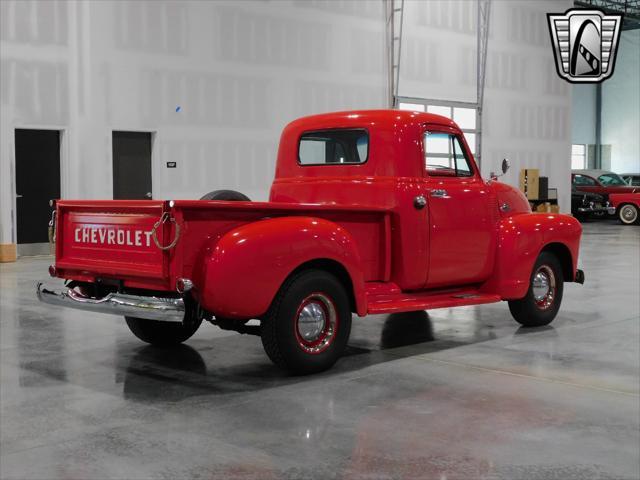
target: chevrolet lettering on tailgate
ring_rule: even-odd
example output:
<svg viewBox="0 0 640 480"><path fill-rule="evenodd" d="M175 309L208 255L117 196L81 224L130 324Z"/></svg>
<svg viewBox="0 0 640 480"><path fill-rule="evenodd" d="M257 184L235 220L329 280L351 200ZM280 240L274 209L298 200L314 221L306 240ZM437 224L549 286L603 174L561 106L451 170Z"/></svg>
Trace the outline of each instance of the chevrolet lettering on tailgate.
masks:
<svg viewBox="0 0 640 480"><path fill-rule="evenodd" d="M148 247L151 246L151 241L152 231L112 229L97 227L77 227L75 230L74 239L76 243L85 243L109 245L144 246Z"/></svg>

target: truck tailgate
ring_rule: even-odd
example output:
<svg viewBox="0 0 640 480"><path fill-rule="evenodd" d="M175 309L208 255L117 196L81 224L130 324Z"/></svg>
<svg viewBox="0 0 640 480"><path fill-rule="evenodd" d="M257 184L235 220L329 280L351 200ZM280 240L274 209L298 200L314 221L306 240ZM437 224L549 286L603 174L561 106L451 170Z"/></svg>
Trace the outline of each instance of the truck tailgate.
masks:
<svg viewBox="0 0 640 480"><path fill-rule="evenodd" d="M121 279L125 277L141 280L151 280L159 286L168 281L168 253L158 248L152 237L153 226L160 218L166 206L163 201L58 201L57 206L56 270L65 273L65 278L92 280L103 277ZM167 223L158 229L157 236L160 243L164 244L164 238L170 235L171 225Z"/></svg>

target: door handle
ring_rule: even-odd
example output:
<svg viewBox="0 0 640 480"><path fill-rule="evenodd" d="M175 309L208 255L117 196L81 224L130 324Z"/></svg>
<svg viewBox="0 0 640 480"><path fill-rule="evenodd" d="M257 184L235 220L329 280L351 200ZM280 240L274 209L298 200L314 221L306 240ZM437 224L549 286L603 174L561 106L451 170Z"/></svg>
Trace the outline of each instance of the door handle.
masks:
<svg viewBox="0 0 640 480"><path fill-rule="evenodd" d="M147 192L145 195L145 196L147 199L151 199L152 198L152 194L151 192Z"/></svg>
<svg viewBox="0 0 640 480"><path fill-rule="evenodd" d="M23 198L23 195L19 194L16 194L16 198Z"/></svg>
<svg viewBox="0 0 640 480"><path fill-rule="evenodd" d="M427 203L427 201L425 197L421 195L414 197L414 207L419 210L425 207Z"/></svg>
<svg viewBox="0 0 640 480"><path fill-rule="evenodd" d="M443 189L435 189L431 191L431 195L432 197L441 198L450 198L448 195L447 191Z"/></svg>

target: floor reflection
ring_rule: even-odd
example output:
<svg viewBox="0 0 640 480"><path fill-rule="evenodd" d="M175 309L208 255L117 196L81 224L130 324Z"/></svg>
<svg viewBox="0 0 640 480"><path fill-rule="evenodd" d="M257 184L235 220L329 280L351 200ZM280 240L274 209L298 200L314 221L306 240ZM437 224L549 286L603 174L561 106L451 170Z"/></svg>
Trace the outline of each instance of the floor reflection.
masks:
<svg viewBox="0 0 640 480"><path fill-rule="evenodd" d="M517 329L514 333L514 335L524 335L538 333L542 332L546 332L554 337L558 335L556 329L551 325L544 325L546 326L534 327L526 327L522 326Z"/></svg>
<svg viewBox="0 0 640 480"><path fill-rule="evenodd" d="M431 316L425 310L370 317L366 319L354 319L352 338L342 359L329 371L309 377L292 376L274 366L265 356L258 337L245 335L233 335L203 340L194 340L174 348L160 348L129 343L118 345L115 359L121 367L116 374L124 386L123 391L126 398L152 402L165 401L176 401L200 395L222 395L232 393L256 391L279 386L312 381L316 378L329 377L363 369L379 364L426 353L435 352L487 340L496 337L496 332L487 328L473 316L461 316L455 329L436 329Z"/></svg>
<svg viewBox="0 0 640 480"><path fill-rule="evenodd" d="M429 314L425 311L416 311L391 314L386 318L382 327L380 345L382 349L396 348L409 345L413 345L434 340L433 327Z"/></svg>
<svg viewBox="0 0 640 480"><path fill-rule="evenodd" d="M202 356L193 348L185 344L169 348L162 348L151 346L142 347L130 358L125 370L123 385L124 398L138 400L177 401L192 396L196 393L209 393L209 389L204 387L203 381L207 374L207 366Z"/></svg>

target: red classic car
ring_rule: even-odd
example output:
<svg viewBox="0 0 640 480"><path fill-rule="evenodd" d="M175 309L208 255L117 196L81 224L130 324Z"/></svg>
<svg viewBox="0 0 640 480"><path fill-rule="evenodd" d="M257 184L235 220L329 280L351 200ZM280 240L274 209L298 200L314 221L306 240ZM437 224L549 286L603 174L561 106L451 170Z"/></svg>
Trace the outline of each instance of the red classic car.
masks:
<svg viewBox="0 0 640 480"><path fill-rule="evenodd" d="M91 311L123 315L131 331L145 342L164 345L185 342L205 320L223 328L260 335L265 351L274 363L298 374L328 369L346 349L353 313L361 316L507 301L514 319L525 326L544 326L554 319L561 304L564 282L584 282L584 274L577 266L581 227L577 219L564 214L532 213L528 201L520 191L493 178L484 181L461 131L453 121L434 114L389 110L343 112L311 116L291 122L282 133L269 202L251 202L241 193L224 190L205 195L206 200L92 201L61 200L56 203L56 259L49 274L69 281L64 288L37 285L37 295L44 302ZM259 319L260 325L246 324L251 319Z"/></svg>
<svg viewBox="0 0 640 480"><path fill-rule="evenodd" d="M631 186L619 175L613 172L605 170L589 169L583 170L572 170L572 185L579 191L601 194L607 201L609 195L615 193L631 193L636 191L640 191L640 188Z"/></svg>
<svg viewBox="0 0 640 480"><path fill-rule="evenodd" d="M628 225L636 224L640 223L640 192L636 193L630 193L610 194L610 204L615 210L621 223Z"/></svg>

